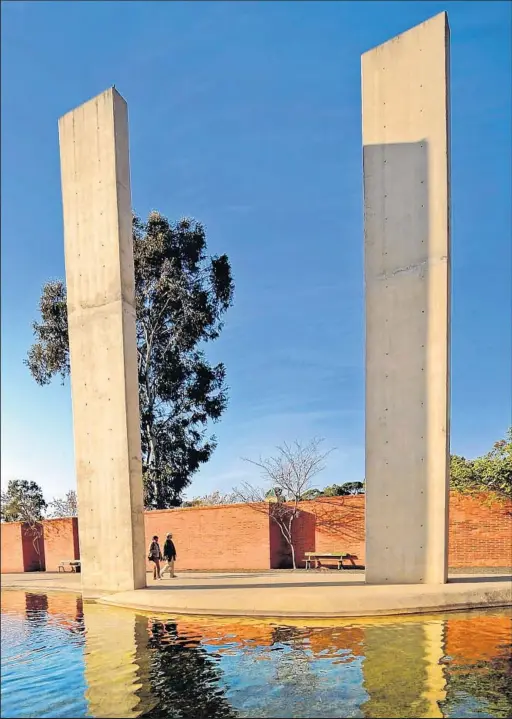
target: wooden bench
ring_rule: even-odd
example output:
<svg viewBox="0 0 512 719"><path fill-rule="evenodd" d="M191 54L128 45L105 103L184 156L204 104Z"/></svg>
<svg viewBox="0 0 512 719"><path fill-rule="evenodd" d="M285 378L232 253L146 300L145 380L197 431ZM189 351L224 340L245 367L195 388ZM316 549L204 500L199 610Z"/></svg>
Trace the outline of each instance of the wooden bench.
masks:
<svg viewBox="0 0 512 719"><path fill-rule="evenodd" d="M309 570L313 561L315 562L315 569L318 569L321 565L321 560L327 560L336 561L338 570L343 569L343 559L351 559L351 555L347 553L328 553L306 552L305 557L306 569Z"/></svg>
<svg viewBox="0 0 512 719"><path fill-rule="evenodd" d="M69 566L72 572L81 572L81 560L61 560L58 566L58 572L65 571L67 566Z"/></svg>

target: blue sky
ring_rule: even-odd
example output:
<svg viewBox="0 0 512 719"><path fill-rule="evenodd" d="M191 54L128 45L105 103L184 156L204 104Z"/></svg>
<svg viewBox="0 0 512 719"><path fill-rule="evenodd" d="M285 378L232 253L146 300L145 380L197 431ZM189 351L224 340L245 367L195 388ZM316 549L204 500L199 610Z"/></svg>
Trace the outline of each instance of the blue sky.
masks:
<svg viewBox="0 0 512 719"><path fill-rule="evenodd" d="M327 445L337 447L319 484L357 480L364 477L364 348L360 86L360 53L443 10L448 10L452 36L452 238L453 256L452 361L452 451L470 456L485 452L511 422L511 39L511 5L505 2L6 2L2 2L2 220L2 484L14 476L37 480L50 498L74 486L72 423L69 384L38 388L22 363L32 339L31 328L43 282L64 275L57 118L114 83L129 103L133 206L140 215L155 208L173 219L187 214L205 223L211 252L229 253L236 282L236 298L221 339L209 349L209 358L226 362L232 401L216 431L220 443L213 459L195 478L189 495L217 488L227 491L253 471L239 458L268 452L280 441L324 436Z"/></svg>

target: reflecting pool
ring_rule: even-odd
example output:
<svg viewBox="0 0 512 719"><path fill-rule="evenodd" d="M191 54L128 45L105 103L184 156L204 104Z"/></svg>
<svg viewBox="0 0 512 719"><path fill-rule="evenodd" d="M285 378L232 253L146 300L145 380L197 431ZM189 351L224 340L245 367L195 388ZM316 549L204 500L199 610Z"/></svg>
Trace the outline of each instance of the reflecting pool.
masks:
<svg viewBox="0 0 512 719"><path fill-rule="evenodd" d="M62 593L36 594L15 590L2 591L1 717L29 717L385 717L512 717L512 616L508 610L494 610L415 617L307 622L309 626L291 620L261 621L231 619L156 617L82 601L80 596Z"/></svg>

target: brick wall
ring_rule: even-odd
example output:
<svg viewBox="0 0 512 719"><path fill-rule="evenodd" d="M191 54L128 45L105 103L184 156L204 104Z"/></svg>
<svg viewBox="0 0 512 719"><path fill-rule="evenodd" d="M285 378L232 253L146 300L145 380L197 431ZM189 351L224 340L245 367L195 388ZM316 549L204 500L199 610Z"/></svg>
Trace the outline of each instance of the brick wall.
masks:
<svg viewBox="0 0 512 719"><path fill-rule="evenodd" d="M473 566L485 567L500 566L510 566L512 562L512 503L504 504L496 503L489 505L488 498L484 495L473 497L451 493L450 502L450 521L449 554L450 566L456 567Z"/></svg>
<svg viewBox="0 0 512 719"><path fill-rule="evenodd" d="M255 508L247 505L228 505L222 506L184 508L169 510L158 510L145 513L145 526L146 544L148 549L153 535L158 535L162 549L167 532L171 532L177 549L179 569L196 570L248 570L269 569L271 560L270 535L268 508L266 504ZM148 561L146 569L151 570L152 566Z"/></svg>
<svg viewBox="0 0 512 719"><path fill-rule="evenodd" d="M1 569L2 573L11 573L24 572L23 545L21 538L21 522L1 523Z"/></svg>
<svg viewBox="0 0 512 719"><path fill-rule="evenodd" d="M43 530L45 554L46 571L58 571L58 566L61 560L68 560L79 559L78 526L78 521L76 517L71 518L66 518L47 520L43 521Z"/></svg>
<svg viewBox="0 0 512 719"><path fill-rule="evenodd" d="M38 523L33 530L28 524L18 522L1 523L1 573L12 573L45 570L44 542L42 540L42 526Z"/></svg>
<svg viewBox="0 0 512 719"><path fill-rule="evenodd" d="M451 491L450 497L449 550L449 566L455 568L461 568L466 566L481 567L506 567L512 565L512 503L490 502L487 495L466 496ZM365 536L364 495L334 498L321 498L315 501L302 503L301 507L305 513L314 515L316 520L314 547L311 540L300 539L301 545L310 544L306 551L331 552L345 551L356 556L358 565L365 563ZM310 527L303 529L299 521L297 529L298 533L310 536Z"/></svg>
<svg viewBox="0 0 512 719"><path fill-rule="evenodd" d="M267 506L228 505L145 512L146 543L148 548L152 536L157 533L163 546L167 531L173 533L178 555L178 570L260 570L290 566L289 551L276 524L270 519ZM470 497L451 493L450 505L449 563L451 567L477 566L482 568L494 566L510 566L512 562L512 504L489 503L485 496ZM294 533L298 566L303 566L304 551L347 552L355 557L355 565L365 565L364 532L364 496L351 497L325 498L301 504L301 514L295 522ZM28 527L16 522L1 525L2 553L2 572L34 571L39 565ZM48 571L55 571L60 559L79 558L77 519L45 520L42 561L46 560Z"/></svg>
<svg viewBox="0 0 512 719"><path fill-rule="evenodd" d="M350 553L354 558L355 565L364 565L365 559L365 510L364 495L333 498L326 497L310 502L302 503L301 508L315 517L315 547L306 551Z"/></svg>
<svg viewBox="0 0 512 719"><path fill-rule="evenodd" d="M28 524L22 522L21 527L24 569L25 572L34 571L45 571L45 550L43 538L43 528L42 523L37 523L32 527Z"/></svg>

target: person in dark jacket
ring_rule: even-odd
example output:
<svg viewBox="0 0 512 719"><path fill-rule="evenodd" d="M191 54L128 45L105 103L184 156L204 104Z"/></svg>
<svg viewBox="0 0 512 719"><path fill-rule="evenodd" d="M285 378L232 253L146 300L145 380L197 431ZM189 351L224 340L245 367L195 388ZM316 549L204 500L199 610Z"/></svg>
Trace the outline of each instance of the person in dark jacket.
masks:
<svg viewBox="0 0 512 719"><path fill-rule="evenodd" d="M156 580L161 578L160 561L162 557L160 546L158 542L158 536L154 535L148 551L148 560L154 563L154 569L153 573L155 581Z"/></svg>
<svg viewBox="0 0 512 719"><path fill-rule="evenodd" d="M172 534L168 532L164 546L163 553L164 560L167 562L164 568L161 573L161 577L168 570L171 578L173 578L177 575L174 574L174 565L177 558L176 549L174 544L172 540Z"/></svg>

